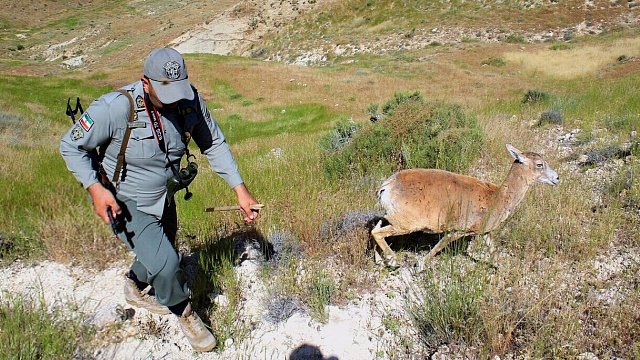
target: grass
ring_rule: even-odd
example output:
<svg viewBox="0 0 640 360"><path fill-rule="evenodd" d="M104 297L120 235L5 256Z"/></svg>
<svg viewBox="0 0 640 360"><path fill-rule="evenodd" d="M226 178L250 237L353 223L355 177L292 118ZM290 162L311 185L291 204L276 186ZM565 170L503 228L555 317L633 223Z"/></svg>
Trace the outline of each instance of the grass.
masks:
<svg viewBox="0 0 640 360"><path fill-rule="evenodd" d="M261 138L273 136L281 134L311 134L316 133L326 128L334 119L334 115L324 106L317 104L302 104L279 107L270 107L263 110L269 118L266 120L256 122L243 119L239 114L232 114L223 119L220 119L220 125L229 141L238 142L251 138Z"/></svg>
<svg viewBox="0 0 640 360"><path fill-rule="evenodd" d="M70 119L65 115L66 103L68 98L80 97L83 104L87 107L93 99L110 90L114 86L95 86L95 84L77 79L48 76L41 77L25 76L10 76L0 73L0 91L3 95L0 101L0 105L5 111L23 116L28 121L33 121L39 118L58 124L70 125Z"/></svg>
<svg viewBox="0 0 640 360"><path fill-rule="evenodd" d="M484 326L481 311L481 304L487 285L486 275L481 269L463 268L454 257L447 256L445 260L439 262L435 269L429 268L421 278L419 294L421 302L409 304L409 311L416 327L419 331L421 340L429 347L434 349L443 343L456 343L471 346L482 345Z"/></svg>
<svg viewBox="0 0 640 360"><path fill-rule="evenodd" d="M337 287L333 279L327 275L324 271L320 270L315 272L315 276L311 278L308 289L309 295L309 303L311 307L312 314L322 321L327 321L328 315L324 307L332 303L332 299L337 291Z"/></svg>
<svg viewBox="0 0 640 360"><path fill-rule="evenodd" d="M237 340L244 338L246 330L242 325L241 318L238 313L241 299L241 283L235 272L234 267L239 256L235 249L237 242L245 240L243 232L233 232L220 238L210 238L203 242L194 241L189 244L194 253L197 260L196 275L191 286L193 290L192 298L194 306L199 310L208 312L208 316L203 318L209 320L212 332L221 343L219 350L224 348L224 340L231 338ZM212 300L211 295L216 296L221 295L225 300L219 302L212 306Z"/></svg>
<svg viewBox="0 0 640 360"><path fill-rule="evenodd" d="M591 44L584 46L567 49L560 52L549 49L540 50L532 54L528 53L525 55L521 53L513 52L506 53L505 57L508 62L513 62L518 63L526 70L532 72L539 72L547 76L564 79L573 79L587 75L591 75L596 74L604 68L615 64L618 56L625 54L629 56L636 56L640 55L640 40L636 39L620 39L601 43Z"/></svg>
<svg viewBox="0 0 640 360"><path fill-rule="evenodd" d="M0 301L0 354L0 359L59 359L90 356L92 352L89 347L94 330L82 324L82 319L75 319L67 315L72 311L61 309L54 309L51 313L41 301L33 303L26 299L8 298Z"/></svg>
<svg viewBox="0 0 640 360"><path fill-rule="evenodd" d="M564 125L570 128L583 128L587 134L593 129L602 128L607 128L614 134L623 138L627 138L631 131L637 131L639 123L637 114L640 107L640 101L633 94L638 91L638 74L630 74L623 77L615 78L605 82L595 83L589 77L559 82L552 80L548 81L545 89L524 90L520 93L515 93L508 99L487 108L488 114L515 114L520 118L537 118L540 113L550 108L561 112L564 116ZM536 97L536 101L523 101L532 97Z"/></svg>
<svg viewBox="0 0 640 360"><path fill-rule="evenodd" d="M236 277L238 254L233 247L242 239L258 239L262 244L289 233L284 259L262 261L263 276L276 306L287 306L272 316L282 322L291 308L309 312L318 320L327 320L326 305L339 305L369 290L388 287L389 273L375 266L366 222L375 217L375 189L394 169L389 167L375 176L339 183L326 178L320 144L336 123L343 131L340 142L352 128L343 124L349 118L358 129L367 128L372 104L383 104L400 91L418 91L429 101L476 120L484 142L471 159L456 150L438 160L471 161L455 170L500 183L510 162L503 145L510 142L522 150L546 151L545 156L563 179L558 187L535 186L503 227L492 235L495 243L506 255L493 270L466 260L461 251L446 251L431 262L421 284L422 301L408 304L425 347L435 348L441 344L474 347L479 358L516 353L533 358L570 358L588 350L604 358L614 356L632 358L640 356L636 279L637 267L629 266L607 278L597 277L592 266L597 261L625 264L619 248L634 254L638 247L638 166L633 155L607 184L593 175L593 169L573 170L569 164L596 143L625 143L640 124L639 80L632 61L618 62L618 56L638 57L638 39L624 32L570 41L570 47L562 44L521 44L521 38L510 39L517 44L488 45L467 40L461 48L445 45L379 55L356 55L353 63L330 64L323 68L295 67L227 56L187 55L191 75L223 130L250 190L265 206L255 227L245 228L237 213L204 213L203 208L236 203L232 191L206 166L206 159L195 151L201 172L190 188L195 195L189 202L178 198L180 248L190 253L195 307L221 342L231 337L237 344L250 331L242 321L242 281ZM69 123L63 112L67 97L80 96L87 107L91 99L138 76L139 69L132 64L85 73L52 71L52 75L22 76L13 73L33 64L28 60L1 59L2 64L14 64L0 75L0 198L4 217L0 217L0 257L5 264L15 259L51 258L60 261L106 266L125 255L124 248L94 216L86 193L67 172L56 147ZM407 40L439 18L448 26L498 22L510 16L513 34L523 33L535 23L555 28L574 23L565 3L557 5L557 17L547 15L545 8L524 10L512 2L498 8L467 1L433 2L347 1L302 18L272 41L273 49L301 48L317 39L349 41L381 38L401 27ZM40 338L39 344L54 343L48 333L72 331L62 338L76 339L78 329L73 322L60 328L54 316L38 307L18 302L3 304L0 310L11 309L0 328L18 329L29 314L38 314L27 322L42 325L34 334L14 331L21 339ZM391 125L373 143L386 145L402 126L415 134L411 116L422 112L416 108L397 109L385 118ZM581 127L584 138L567 146L570 158L555 151L557 134ZM549 108L563 113L563 128L530 126ZM63 30L88 25L77 16L58 15L52 21ZM398 337L404 324L394 316L383 316L383 326ZM435 151L415 152L400 147L411 167ZM50 358L72 358L74 349L60 347ZM118 56L124 42L105 48L105 55ZM367 152L352 165L371 163L373 153ZM523 103L530 89L546 95ZM598 295L602 293L625 294L608 302ZM1 20L1 29L17 26L10 20ZM214 302L209 295L220 296L226 300ZM412 344L399 349L409 354ZM1 355L15 350L0 348Z"/></svg>

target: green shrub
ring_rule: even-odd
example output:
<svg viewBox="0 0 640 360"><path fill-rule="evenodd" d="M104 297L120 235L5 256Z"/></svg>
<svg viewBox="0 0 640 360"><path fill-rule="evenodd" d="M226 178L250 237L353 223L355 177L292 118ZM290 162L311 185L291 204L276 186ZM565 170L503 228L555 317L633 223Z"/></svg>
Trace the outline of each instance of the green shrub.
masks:
<svg viewBox="0 0 640 360"><path fill-rule="evenodd" d="M506 65L506 61L502 58L498 57L499 58L494 57L490 57L489 59L482 61L481 65L486 65L498 67L501 67Z"/></svg>
<svg viewBox="0 0 640 360"><path fill-rule="evenodd" d="M636 114L627 113L627 114L614 115L610 115L606 116L602 119L606 128L610 130L621 130L627 132L633 131L637 131L640 126L640 115Z"/></svg>
<svg viewBox="0 0 640 360"><path fill-rule="evenodd" d="M427 269L420 279L420 302L408 304L408 309L414 323L418 330L422 341L428 348L435 348L442 343L475 345L480 343L486 337L480 305L483 301L487 284L486 275L476 269L462 269L455 262L455 257L451 257L440 265L441 269Z"/></svg>
<svg viewBox="0 0 640 360"><path fill-rule="evenodd" d="M513 43L522 44L527 42L526 38L522 35L516 34L511 34L507 36L506 41L508 43Z"/></svg>
<svg viewBox="0 0 640 360"><path fill-rule="evenodd" d="M366 111L366 113L373 116L377 115L378 110L379 106L378 104L373 103L369 105Z"/></svg>
<svg viewBox="0 0 640 360"><path fill-rule="evenodd" d="M333 279L330 278L322 269L316 276L314 276L309 286L310 298L310 304L314 315L321 321L326 321L328 313L327 315L324 307L330 304L337 291L337 286Z"/></svg>
<svg viewBox="0 0 640 360"><path fill-rule="evenodd" d="M572 48L571 45L564 43L554 43L548 48L551 50L555 50L553 51L560 50L567 50Z"/></svg>
<svg viewBox="0 0 640 360"><path fill-rule="evenodd" d="M382 105L382 110L384 115L391 115L395 109L400 105L407 102L420 102L420 103L424 101L424 99L420 93L418 91L411 93L405 93L399 92L394 94L394 98L389 100ZM369 108L370 110L372 106L370 104Z"/></svg>
<svg viewBox="0 0 640 360"><path fill-rule="evenodd" d="M439 103L426 102L418 92L410 94L396 94L393 99L383 104L383 112L388 115L377 122L364 126L351 137L350 141L340 148L324 147L324 174L332 180L350 177L368 176L383 177L401 169L418 167L425 168L438 168L458 172L465 171L472 162L478 157L483 140L483 134L475 118L464 113L459 106Z"/></svg>
<svg viewBox="0 0 640 360"><path fill-rule="evenodd" d="M640 165L636 160L630 164L626 165L626 168L616 174L608 186L606 194L608 198L620 201L623 208L632 209L636 209L640 208L640 183L639 179L640 169ZM632 149L632 152L637 152L638 149Z"/></svg>
<svg viewBox="0 0 640 360"><path fill-rule="evenodd" d="M525 94L522 101L524 103L534 103L548 100L551 96L547 93L539 90L528 90Z"/></svg>
<svg viewBox="0 0 640 360"><path fill-rule="evenodd" d="M334 128L327 134L320 139L320 148L324 151L334 151L339 149L346 145L361 126L353 121L352 119L341 119L336 124Z"/></svg>
<svg viewBox="0 0 640 360"><path fill-rule="evenodd" d="M549 124L562 125L564 118L562 112L555 110L548 110L541 113L540 118L538 124L538 126L542 126L546 124Z"/></svg>

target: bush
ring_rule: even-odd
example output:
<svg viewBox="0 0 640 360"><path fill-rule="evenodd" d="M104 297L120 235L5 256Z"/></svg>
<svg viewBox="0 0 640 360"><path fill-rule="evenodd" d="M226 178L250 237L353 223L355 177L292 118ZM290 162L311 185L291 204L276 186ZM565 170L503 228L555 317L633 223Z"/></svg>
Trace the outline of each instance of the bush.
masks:
<svg viewBox="0 0 640 360"><path fill-rule="evenodd" d="M419 297L422 301L408 304L408 310L414 324L418 330L421 341L429 348L434 349L443 343L452 344L464 344L471 346L481 344L486 337L480 305L483 301L487 285L487 276L477 269L462 269L454 262L454 258L450 258L438 269L427 269L424 275L420 277Z"/></svg>
<svg viewBox="0 0 640 360"><path fill-rule="evenodd" d="M637 131L639 127L640 121L640 115L636 114L626 113L628 114L614 115L608 115L603 118L604 126L608 129L614 131L614 130L621 131Z"/></svg>
<svg viewBox="0 0 640 360"><path fill-rule="evenodd" d="M394 98L388 101L382 106L382 110L384 115L391 115L396 108L400 105L407 102L417 102L422 103L424 100L421 94L417 91L413 93L398 93L394 94Z"/></svg>
<svg viewBox="0 0 640 360"><path fill-rule="evenodd" d="M365 176L385 177L398 170L417 167L426 168L438 168L458 172L466 171L470 164L478 158L483 140L483 135L476 119L464 113L459 106L425 101L418 92L409 94L397 94L382 107L386 116L379 121L368 124L353 134L350 141L341 148L324 146L324 173L330 179Z"/></svg>
<svg viewBox="0 0 640 360"><path fill-rule="evenodd" d="M356 123L351 119L346 120L344 119L338 121L335 126L333 130L326 135L320 139L320 148L324 151L334 151L340 149L348 143L352 137L360 127L360 125Z"/></svg>
<svg viewBox="0 0 640 360"><path fill-rule="evenodd" d="M322 269L311 280L308 290L310 294L310 304L314 315L321 321L326 321L328 316L325 310L325 306L329 305L337 292L337 286L334 280L327 275Z"/></svg>
<svg viewBox="0 0 640 360"><path fill-rule="evenodd" d="M527 42L526 38L522 35L516 34L511 34L507 36L506 41L508 43L510 43L523 44Z"/></svg>
<svg viewBox="0 0 640 360"><path fill-rule="evenodd" d="M549 48L549 49L554 51L561 50L567 50L572 48L571 45L564 43L553 43Z"/></svg>
<svg viewBox="0 0 640 360"><path fill-rule="evenodd" d="M490 57L490 58L485 60L481 62L482 65L486 65L490 66L501 67L506 65L506 61L502 58L498 57L499 58L494 57Z"/></svg>
<svg viewBox="0 0 640 360"><path fill-rule="evenodd" d="M548 93L538 90L528 90L525 94L522 101L524 103L534 103L548 100L550 97Z"/></svg>
<svg viewBox="0 0 640 360"><path fill-rule="evenodd" d="M552 110L548 110L541 113L540 118L538 125L541 126L548 124L562 125L563 121L563 116L561 112L560 111Z"/></svg>

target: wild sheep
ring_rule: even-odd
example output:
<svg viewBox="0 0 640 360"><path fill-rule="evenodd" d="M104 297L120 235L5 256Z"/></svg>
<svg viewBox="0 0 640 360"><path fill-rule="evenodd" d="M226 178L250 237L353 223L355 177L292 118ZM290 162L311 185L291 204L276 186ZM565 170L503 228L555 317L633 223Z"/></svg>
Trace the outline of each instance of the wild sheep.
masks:
<svg viewBox="0 0 640 360"><path fill-rule="evenodd" d="M381 219L370 233L383 252L387 265L396 266L395 254L385 240L386 237L407 234L419 231L435 234L446 233L429 253L427 259L431 258L453 241L463 236L487 234L495 229L506 220L525 196L529 187L536 182L553 185L559 184L559 176L538 153L527 152L523 153L507 143L506 148L515 160L505 180L500 186L472 177L436 169L408 169L397 172L384 181L377 194L380 203L386 211L384 217L390 224L383 227Z"/></svg>

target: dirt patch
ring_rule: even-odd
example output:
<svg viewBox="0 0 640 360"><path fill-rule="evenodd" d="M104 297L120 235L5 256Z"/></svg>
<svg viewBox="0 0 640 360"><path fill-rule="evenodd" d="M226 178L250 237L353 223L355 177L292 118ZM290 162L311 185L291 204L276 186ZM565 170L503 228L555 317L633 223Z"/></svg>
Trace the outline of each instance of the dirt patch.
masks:
<svg viewBox="0 0 640 360"><path fill-rule="evenodd" d="M245 56L250 56L255 43L260 41L266 34L280 27L285 23L294 20L299 16L319 6L320 1L287 1L256 0L248 2L242 2L212 18L205 23L173 40L168 44L183 53L207 53L223 55L231 54Z"/></svg>

